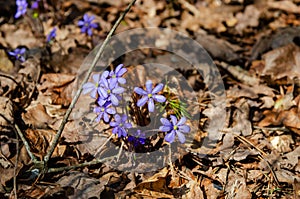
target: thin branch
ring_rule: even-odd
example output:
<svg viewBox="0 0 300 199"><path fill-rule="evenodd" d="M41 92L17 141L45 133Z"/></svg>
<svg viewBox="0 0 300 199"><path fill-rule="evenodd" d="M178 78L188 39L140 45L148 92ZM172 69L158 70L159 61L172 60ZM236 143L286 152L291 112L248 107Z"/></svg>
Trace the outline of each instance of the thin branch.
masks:
<svg viewBox="0 0 300 199"><path fill-rule="evenodd" d="M33 163L37 163L38 161L31 151L29 144L25 138L18 125L16 124L14 124L14 128L17 133L21 139L23 143L28 154L33 162Z"/></svg>
<svg viewBox="0 0 300 199"><path fill-rule="evenodd" d="M108 157L101 159L94 160L92 161L79 164L71 166L55 168L49 168L47 172L48 173L54 173L59 172L66 171L78 168L86 167L87 166L91 166L97 164L102 163L115 157L116 157L116 155L114 156Z"/></svg>
<svg viewBox="0 0 300 199"><path fill-rule="evenodd" d="M137 0L132 0L131 2L123 13L118 19L110 31L107 36L96 55L85 77L80 86L67 111L57 132L51 145L49 150L44 158L45 165L47 165L47 163L52 155L56 146L57 146L59 138L60 138L64 128L72 111L74 107L77 102L80 95L81 94L83 85L87 82L95 66L102 54L105 48L112 36L118 26L130 9L135 2Z"/></svg>

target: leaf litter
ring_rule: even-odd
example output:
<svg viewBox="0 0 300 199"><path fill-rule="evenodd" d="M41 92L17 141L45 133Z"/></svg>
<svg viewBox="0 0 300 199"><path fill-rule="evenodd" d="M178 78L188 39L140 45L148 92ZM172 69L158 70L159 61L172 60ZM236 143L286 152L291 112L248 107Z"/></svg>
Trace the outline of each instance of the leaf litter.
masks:
<svg viewBox="0 0 300 199"><path fill-rule="evenodd" d="M132 28L154 26L165 27L185 33L200 43L208 52L217 65L226 89L226 121L221 136L214 136L217 145L205 155L201 154L202 141L209 134L204 130L208 122L220 123L220 110L205 103L209 93L201 76L192 71L181 62L178 71L184 75L197 92L201 119L194 125L200 127L191 143L185 145L187 153L174 162L154 172L142 173L117 171L101 163L75 168L69 171L48 173L35 181L39 173L34 173L33 164L15 130L15 125L19 126L36 157L42 160L61 123L64 114L71 101L78 83L75 79L82 61L97 43L103 41L119 14L129 1L76 1L72 0L64 2L43 1L39 10L38 18L13 19L14 10L0 5L0 12L6 13L1 17L0 60L0 172L6 175L1 175L0 198L14 198L14 192L21 198L189 198L300 198L299 140L300 128L299 109L300 105L299 42L299 23L297 19L299 12L299 1L273 0L266 2L255 1L251 2L230 0L216 1L212 0L198 1L159 1L153 0L137 2L116 31L121 32ZM83 97L76 106L79 112L73 112L50 161L50 166L56 168L75 165L93 160L95 152L107 140L96 133L105 130L104 125L97 126L96 131L89 125L94 116L88 115L84 118L77 117L83 112L90 112L89 107L85 105L88 99ZM175 58L162 52L141 50L134 54L127 54L124 59L124 64L134 67L138 65L138 80L144 82L146 73L140 64L159 60L172 65ZM76 25L86 11L96 16L95 21L101 27L94 30L92 39L85 36ZM23 64L9 56L8 52L23 45L28 51L26 60ZM46 36L53 27L58 27L56 40L51 46L45 43ZM156 43L165 46L163 39ZM87 127L91 130L85 133Z"/></svg>

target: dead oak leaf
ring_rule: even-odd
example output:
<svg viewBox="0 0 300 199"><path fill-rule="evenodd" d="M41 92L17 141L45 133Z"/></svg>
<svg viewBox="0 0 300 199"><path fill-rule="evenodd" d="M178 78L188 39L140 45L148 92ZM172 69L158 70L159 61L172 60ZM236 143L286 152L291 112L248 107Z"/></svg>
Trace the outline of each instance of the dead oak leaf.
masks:
<svg viewBox="0 0 300 199"><path fill-rule="evenodd" d="M294 44L291 44L284 46L271 51L263 55L263 59L265 60L265 67L262 72L263 75L269 75L275 80L276 80L287 77L291 79L296 78L300 76L300 47Z"/></svg>

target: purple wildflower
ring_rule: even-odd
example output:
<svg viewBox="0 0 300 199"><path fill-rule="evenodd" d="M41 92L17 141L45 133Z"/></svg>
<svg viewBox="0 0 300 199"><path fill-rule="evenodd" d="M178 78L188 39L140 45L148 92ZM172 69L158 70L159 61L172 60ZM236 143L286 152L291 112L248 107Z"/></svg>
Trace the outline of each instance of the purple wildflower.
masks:
<svg viewBox="0 0 300 199"><path fill-rule="evenodd" d="M32 2L31 7L33 9L38 9L40 0L36 0Z"/></svg>
<svg viewBox="0 0 300 199"><path fill-rule="evenodd" d="M174 140L176 135L177 135L180 142L183 143L185 142L185 137L183 133L187 133L190 132L190 127L187 125L185 125L186 119L185 117L182 117L178 122L177 119L174 115L171 115L171 122L168 120L164 118L161 118L160 120L163 125L163 126L160 127L159 130L165 132L170 132L165 136L165 140L170 143L172 143Z"/></svg>
<svg viewBox="0 0 300 199"><path fill-rule="evenodd" d="M16 59L21 61L22 62L26 61L25 60L24 53L25 55L26 49L24 48L17 48L13 51L7 53L10 53L8 54L15 57Z"/></svg>
<svg viewBox="0 0 300 199"><path fill-rule="evenodd" d="M92 82L88 82L83 85L83 94L86 94L90 92L90 96L95 99L97 98L97 94L101 93L100 92L100 82L101 78L100 74L95 74L92 76L93 82L92 84Z"/></svg>
<svg viewBox="0 0 300 199"><path fill-rule="evenodd" d="M126 129L128 129L132 127L132 125L131 124L126 122L127 118L127 117L124 113L121 118L120 114L119 116L117 113L114 117L114 119L115 121L110 122L110 126L113 127L114 127L112 131L113 134L118 134L118 137L126 137L127 135Z"/></svg>
<svg viewBox="0 0 300 199"><path fill-rule="evenodd" d="M26 13L28 4L26 0L16 0L17 10L17 11L14 17L17 18L18 18L22 15L26 15L24 14Z"/></svg>
<svg viewBox="0 0 300 199"><path fill-rule="evenodd" d="M102 78L101 81L101 86L99 89L100 98L99 99L99 104L102 105L107 101L111 101L113 106L118 106L119 102L120 99L119 94L121 94L126 90L122 87L118 86L117 82L112 81L109 79Z"/></svg>
<svg viewBox="0 0 300 199"><path fill-rule="evenodd" d="M55 27L54 27L47 36L47 41L48 43L52 41L56 36L56 32L57 28Z"/></svg>
<svg viewBox="0 0 300 199"><path fill-rule="evenodd" d="M138 100L137 105L137 106L141 107L146 104L147 100L148 102L148 106L149 112L153 112L154 110L154 100L158 102L162 103L166 101L166 99L165 97L161 95L157 95L157 93L161 91L163 89L164 85L161 83L157 85L153 90L152 87L153 84L151 80L148 80L146 83L146 90L144 90L138 87L135 87L134 90L136 93L143 96L142 98Z"/></svg>
<svg viewBox="0 0 300 199"><path fill-rule="evenodd" d="M141 130L137 130L135 134L133 136L131 135L128 136L128 141L132 143L133 143L134 147L136 147L140 145L144 145L146 140L146 138L145 133L142 133Z"/></svg>
<svg viewBox="0 0 300 199"><path fill-rule="evenodd" d="M83 20L79 20L78 22L78 26L81 27L81 33L85 33L89 35L90 37L92 34L92 28L96 28L99 26L95 23L92 23L92 22L95 18L95 16L90 16L89 18L88 14L86 14L83 16Z"/></svg>
<svg viewBox="0 0 300 199"><path fill-rule="evenodd" d="M125 68L123 68L123 64L121 64L117 66L115 70L116 71L112 71L109 73L109 77L110 76L112 81L115 81L121 84L125 84L126 83L126 79L121 76L126 72L127 72L127 69Z"/></svg>
<svg viewBox="0 0 300 199"><path fill-rule="evenodd" d="M97 122L98 122L103 118L104 121L107 122L109 121L109 114L112 115L116 113L116 111L114 107L111 107L111 103L107 102L109 103L106 103L102 106L98 106L94 108L94 112L98 115L96 119L94 120Z"/></svg>

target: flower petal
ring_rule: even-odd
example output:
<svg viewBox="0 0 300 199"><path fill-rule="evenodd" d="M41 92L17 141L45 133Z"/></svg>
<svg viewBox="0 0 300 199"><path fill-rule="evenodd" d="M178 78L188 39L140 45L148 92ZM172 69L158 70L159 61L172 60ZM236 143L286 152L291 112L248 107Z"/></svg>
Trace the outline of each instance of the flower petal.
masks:
<svg viewBox="0 0 300 199"><path fill-rule="evenodd" d="M117 134L119 131L119 127L117 127L119 126L115 127L112 131L113 134Z"/></svg>
<svg viewBox="0 0 300 199"><path fill-rule="evenodd" d="M152 98L156 101L162 103L166 101L166 98L162 95L153 95Z"/></svg>
<svg viewBox="0 0 300 199"><path fill-rule="evenodd" d="M125 84L126 83L126 79L121 77L120 78L119 76L118 81L120 84Z"/></svg>
<svg viewBox="0 0 300 199"><path fill-rule="evenodd" d="M159 130L163 132L168 132L172 129L171 126L161 126L160 125Z"/></svg>
<svg viewBox="0 0 300 199"><path fill-rule="evenodd" d="M185 133L189 133L190 131L190 127L187 125L182 125L178 126L179 131Z"/></svg>
<svg viewBox="0 0 300 199"><path fill-rule="evenodd" d="M119 77L123 75L123 74L127 72L127 69L125 68L123 68L118 71L119 72L116 71L117 76Z"/></svg>
<svg viewBox="0 0 300 199"><path fill-rule="evenodd" d="M92 78L95 83L99 83L100 81L100 79L101 75L99 74L94 74L92 77Z"/></svg>
<svg viewBox="0 0 300 199"><path fill-rule="evenodd" d="M111 101L114 106L118 106L119 105L119 101L117 97L115 96L117 95L112 94L111 93L110 98Z"/></svg>
<svg viewBox="0 0 300 199"><path fill-rule="evenodd" d="M112 108L107 108L106 111L107 113L112 115L116 113L116 112L115 108L111 107Z"/></svg>
<svg viewBox="0 0 300 199"><path fill-rule="evenodd" d="M146 85L146 90L148 94L151 93L152 93L152 86L153 84L151 80L147 80Z"/></svg>
<svg viewBox="0 0 300 199"><path fill-rule="evenodd" d="M100 96L103 98L101 99L106 99L108 96L107 91L102 87L100 87L99 90L100 92Z"/></svg>
<svg viewBox="0 0 300 199"><path fill-rule="evenodd" d="M173 125L177 125L177 120L176 116L172 115L170 115L171 119Z"/></svg>
<svg viewBox="0 0 300 199"><path fill-rule="evenodd" d="M109 125L112 127L115 127L119 125L119 123L112 121L112 123L111 121Z"/></svg>
<svg viewBox="0 0 300 199"><path fill-rule="evenodd" d="M137 106L140 107L144 106L148 100L149 98L147 96L143 96L142 98L137 101Z"/></svg>
<svg viewBox="0 0 300 199"><path fill-rule="evenodd" d="M116 87L118 88L114 88L112 91L112 93L117 94L122 94L125 90L125 88L121 87Z"/></svg>
<svg viewBox="0 0 300 199"><path fill-rule="evenodd" d="M116 114L114 118L117 123L120 124L121 122L121 116L118 114Z"/></svg>
<svg viewBox="0 0 300 199"><path fill-rule="evenodd" d="M183 125L186 121L186 117L182 117L178 122L177 124L178 126Z"/></svg>
<svg viewBox="0 0 300 199"><path fill-rule="evenodd" d="M164 85L161 83L159 84L152 90L152 94L153 94L157 93L163 89Z"/></svg>
<svg viewBox="0 0 300 199"><path fill-rule="evenodd" d="M123 64L120 64L116 67L115 72L116 73L120 72L119 71L123 66Z"/></svg>
<svg viewBox="0 0 300 199"><path fill-rule="evenodd" d="M109 115L108 114L104 112L103 115L103 120L106 122L110 121L109 120Z"/></svg>
<svg viewBox="0 0 300 199"><path fill-rule="evenodd" d="M166 126L172 126L172 125L169 120L165 118L161 118L160 120L163 125Z"/></svg>
<svg viewBox="0 0 300 199"><path fill-rule="evenodd" d="M134 92L140 95L147 95L147 92L144 90L138 87L135 87L134 90Z"/></svg>
<svg viewBox="0 0 300 199"><path fill-rule="evenodd" d="M131 129L132 125L131 123L124 123L123 127L124 125L124 129L125 128L129 129L130 127Z"/></svg>
<svg viewBox="0 0 300 199"><path fill-rule="evenodd" d="M180 133L182 132L177 131L177 135L180 142L183 143L184 143L186 139L185 138L184 134Z"/></svg>
<svg viewBox="0 0 300 199"><path fill-rule="evenodd" d="M175 137L175 133L173 130L170 134L169 132L165 137L165 140L170 143L172 143L174 141Z"/></svg>
<svg viewBox="0 0 300 199"><path fill-rule="evenodd" d="M148 108L149 112L154 112L154 102L152 98L150 98L148 102Z"/></svg>

